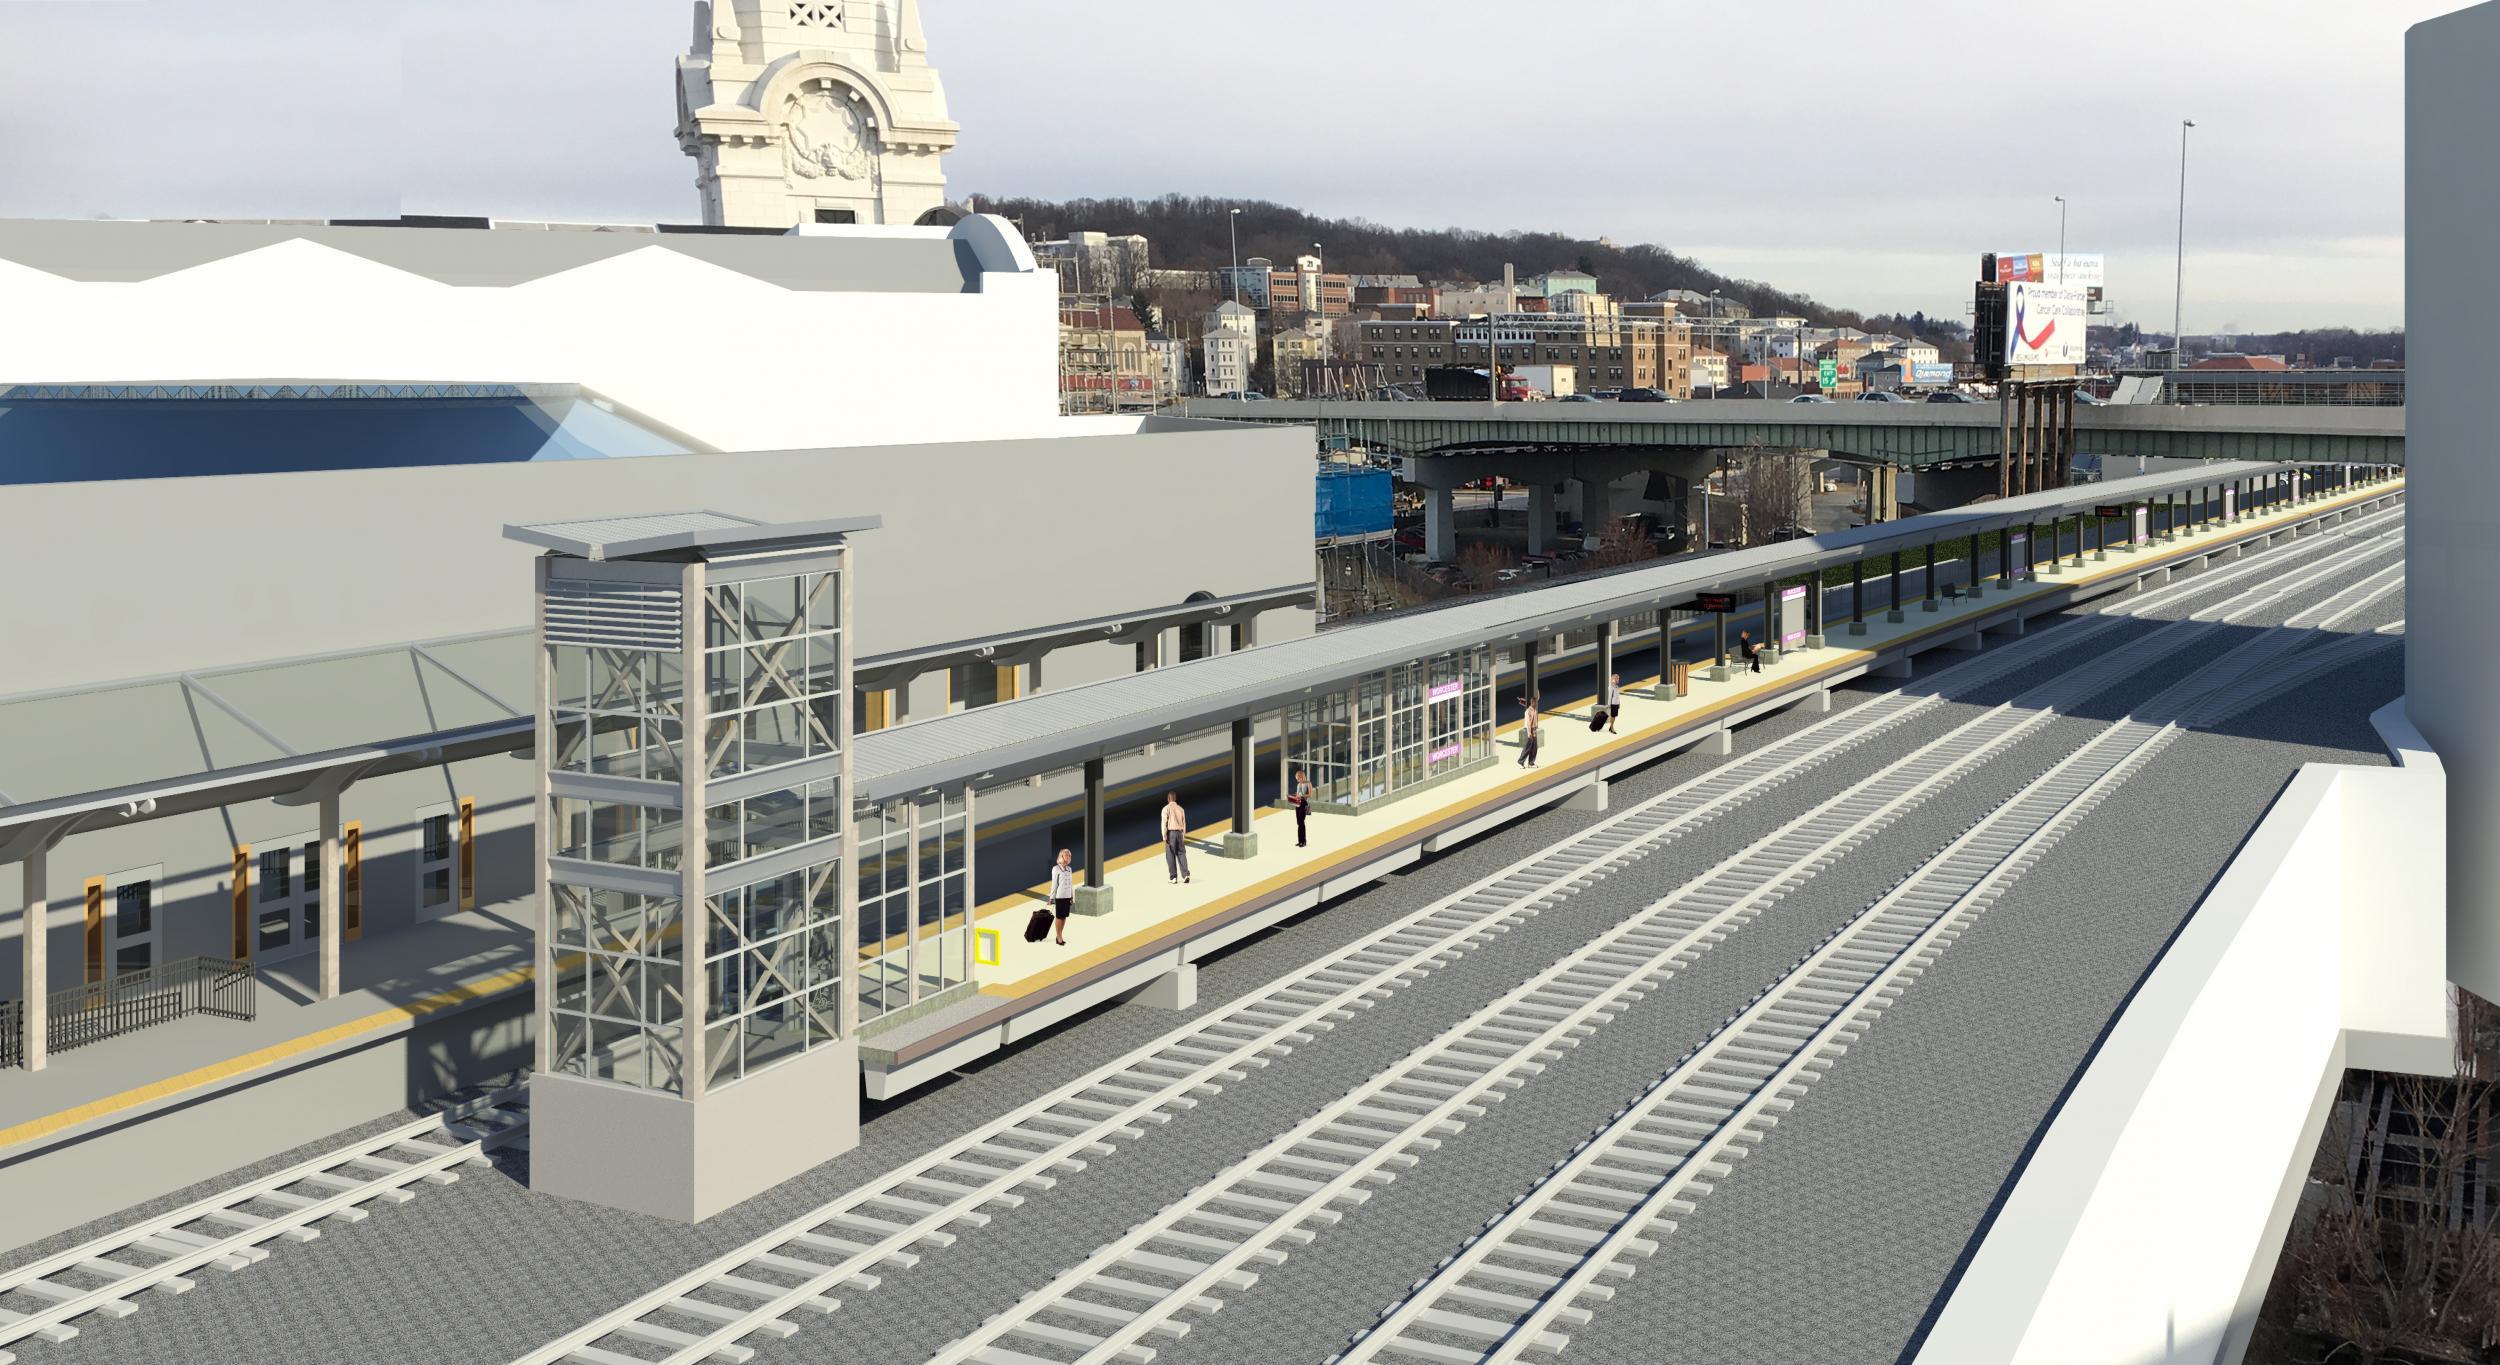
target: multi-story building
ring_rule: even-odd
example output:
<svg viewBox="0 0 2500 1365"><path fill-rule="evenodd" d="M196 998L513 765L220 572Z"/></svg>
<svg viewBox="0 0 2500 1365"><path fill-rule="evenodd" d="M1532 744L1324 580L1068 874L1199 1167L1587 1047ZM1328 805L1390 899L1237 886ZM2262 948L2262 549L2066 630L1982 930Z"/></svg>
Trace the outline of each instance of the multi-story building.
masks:
<svg viewBox="0 0 2500 1365"><path fill-rule="evenodd" d="M1209 397L1238 395L1249 390L1251 371L1256 358L1258 329L1256 316L1249 307L1228 299L1218 304L1206 315L1203 342L1202 388Z"/></svg>
<svg viewBox="0 0 2500 1365"><path fill-rule="evenodd" d="M1129 307L1100 300L1063 298L1060 307L1060 384L1062 413L1077 413L1151 409L1158 402L1159 373L1148 347L1146 326Z"/></svg>
<svg viewBox="0 0 2500 1365"><path fill-rule="evenodd" d="M1554 270L1532 277L1520 285L1521 293L1550 299L1571 293L1596 293L1596 276L1577 270Z"/></svg>
<svg viewBox="0 0 2500 1365"><path fill-rule="evenodd" d="M1324 272L1319 257L1304 254L1296 260L1292 269L1271 271L1266 290L1269 309L1274 312L1342 316L1351 311L1354 299L1353 277L1349 274Z"/></svg>
<svg viewBox="0 0 2500 1365"><path fill-rule="evenodd" d="M1353 287L1353 303L1357 309L1379 307L1416 307L1425 315L1430 315L1437 292L1414 275L1355 274L1349 277Z"/></svg>
<svg viewBox="0 0 2500 1365"><path fill-rule="evenodd" d="M1277 397L1305 397L1305 361L1326 362L1332 357L1331 327L1321 314L1306 314L1299 323L1275 330L1271 344L1271 365Z"/></svg>
<svg viewBox="0 0 2500 1365"><path fill-rule="evenodd" d="M1691 350L1688 369L1690 389L1695 392L1706 390L1714 393L1728 387L1732 381L1728 357L1725 353L1705 347L1697 346Z"/></svg>
<svg viewBox="0 0 2500 1365"><path fill-rule="evenodd" d="M1464 320L1381 321L1360 323L1353 360L1380 368L1383 381L1392 385L1421 382L1425 370L1437 365L1485 366L1488 356L1488 331L1499 365L1569 365L1582 391L1601 388L1659 388L1678 398L1691 395L1691 330L1679 322L1624 319L1606 314L1508 314Z"/></svg>
<svg viewBox="0 0 2500 1365"><path fill-rule="evenodd" d="M1145 345L1149 364L1155 375L1159 393L1164 396L1176 395L1186 391L1187 348L1185 343L1157 328L1150 328L1146 334Z"/></svg>
<svg viewBox="0 0 2500 1365"><path fill-rule="evenodd" d="M1111 235L1096 231L1074 231L1063 239L1030 243L1036 261L1059 266L1063 291L1089 292L1128 296L1144 287L1151 276L1149 239L1137 234Z"/></svg>
<svg viewBox="0 0 2500 1365"><path fill-rule="evenodd" d="M1649 301L1670 305L1678 315L1693 319L1735 319L1745 315L1746 309L1742 302L1725 296L1684 289L1668 289L1652 295Z"/></svg>
<svg viewBox="0 0 2500 1365"><path fill-rule="evenodd" d="M1242 264L1219 267L1215 272L1220 291L1228 301L1234 301L1254 310L1265 311L1271 306L1272 260L1254 256Z"/></svg>

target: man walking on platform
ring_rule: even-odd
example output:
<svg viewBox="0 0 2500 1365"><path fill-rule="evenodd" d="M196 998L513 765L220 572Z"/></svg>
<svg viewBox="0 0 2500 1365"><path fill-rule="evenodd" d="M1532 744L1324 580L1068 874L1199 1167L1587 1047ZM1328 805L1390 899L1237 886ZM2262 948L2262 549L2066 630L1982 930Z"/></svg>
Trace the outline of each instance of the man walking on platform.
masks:
<svg viewBox="0 0 2500 1365"><path fill-rule="evenodd" d="M1161 827L1167 862L1167 874L1173 884L1186 883L1191 879L1186 846L1187 824L1184 811L1178 800L1177 792L1170 792L1161 814Z"/></svg>

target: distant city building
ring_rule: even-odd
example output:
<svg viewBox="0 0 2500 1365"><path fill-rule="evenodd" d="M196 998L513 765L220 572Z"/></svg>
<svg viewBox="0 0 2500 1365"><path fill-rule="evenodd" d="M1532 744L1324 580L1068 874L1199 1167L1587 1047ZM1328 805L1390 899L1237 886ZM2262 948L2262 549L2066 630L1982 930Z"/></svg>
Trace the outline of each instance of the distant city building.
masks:
<svg viewBox="0 0 2500 1365"><path fill-rule="evenodd" d="M958 125L950 120L938 74L930 65L916 6L744 3L697 7L707 21L677 65L677 139L682 152L696 160L702 219L707 224L783 228L802 224L943 225L963 215L945 203L942 156L956 144Z"/></svg>
<svg viewBox="0 0 2500 1365"><path fill-rule="evenodd" d="M1248 391L1251 370L1256 358L1258 327L1255 313L1246 305L1227 299L1208 311L1202 344L1203 355L1202 384L1208 396L1232 396Z"/></svg>
<svg viewBox="0 0 2500 1365"><path fill-rule="evenodd" d="M1215 273L1220 290L1227 301L1236 301L1248 308L1264 312L1271 307L1272 261L1264 257L1252 257L1240 265L1219 267Z"/></svg>
<svg viewBox="0 0 2500 1365"><path fill-rule="evenodd" d="M1186 387L1187 348L1184 342L1167 334L1160 329L1149 329L1145 343L1150 365L1155 375L1159 393L1166 398L1184 392Z"/></svg>
<svg viewBox="0 0 2500 1365"><path fill-rule="evenodd" d="M1037 260L1060 267L1063 291L1130 295L1145 286L1151 274L1149 241L1141 235L1129 234L1115 236L1096 231L1076 231L1062 239L1031 242L1031 248Z"/></svg>
<svg viewBox="0 0 2500 1365"><path fill-rule="evenodd" d="M1684 289L1670 289L1651 295L1651 301L1672 304L1680 315L1695 319L1731 319L1743 317L1747 310L1742 302L1725 296Z"/></svg>
<svg viewBox="0 0 2500 1365"><path fill-rule="evenodd" d="M1597 281L1595 276L1576 270L1554 270L1532 277L1520 285L1521 291L1526 294L1550 299L1568 293L1596 293Z"/></svg>
<svg viewBox="0 0 2500 1365"><path fill-rule="evenodd" d="M1690 353L1689 376L1689 388L1693 391L1709 390L1714 392L1729 386L1732 381L1729 365L1729 358L1725 353L1704 347L1695 347Z"/></svg>
<svg viewBox="0 0 2500 1365"><path fill-rule="evenodd" d="M1266 289L1270 311L1285 313L1308 313L1323 316L1343 316L1354 306L1352 275L1324 273L1319 257L1308 255L1298 257L1292 270L1272 271Z"/></svg>
<svg viewBox="0 0 2500 1365"><path fill-rule="evenodd" d="M1413 275L1373 275L1357 274L1349 277L1352 285L1353 303L1356 308L1377 307L1420 307L1427 315L1431 310L1437 292Z"/></svg>
<svg viewBox="0 0 2500 1365"><path fill-rule="evenodd" d="M1322 314L1309 314L1293 326L1281 328L1274 333L1271 344L1271 365L1277 397L1305 397L1305 362L1326 362L1332 358L1331 328Z"/></svg>
<svg viewBox="0 0 2500 1365"><path fill-rule="evenodd" d="M1691 330L1680 322L1628 321L1607 316L1512 313L1486 318L1360 323L1353 361L1379 368L1383 382L1395 385L1420 383L1427 368L1448 365L1482 367L1488 362L1487 329L1491 330L1501 366L1552 365L1572 368L1579 391L1607 388L1659 388L1678 398L1691 394Z"/></svg>

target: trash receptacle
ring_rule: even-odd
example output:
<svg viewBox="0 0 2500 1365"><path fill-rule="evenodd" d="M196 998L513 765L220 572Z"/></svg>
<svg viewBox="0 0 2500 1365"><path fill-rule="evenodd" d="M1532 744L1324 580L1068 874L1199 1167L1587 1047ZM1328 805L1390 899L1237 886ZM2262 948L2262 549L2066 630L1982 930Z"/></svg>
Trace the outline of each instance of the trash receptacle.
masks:
<svg viewBox="0 0 2500 1365"><path fill-rule="evenodd" d="M1683 660L1672 660L1669 667L1669 681L1673 698L1681 698L1689 695L1690 676L1691 664Z"/></svg>

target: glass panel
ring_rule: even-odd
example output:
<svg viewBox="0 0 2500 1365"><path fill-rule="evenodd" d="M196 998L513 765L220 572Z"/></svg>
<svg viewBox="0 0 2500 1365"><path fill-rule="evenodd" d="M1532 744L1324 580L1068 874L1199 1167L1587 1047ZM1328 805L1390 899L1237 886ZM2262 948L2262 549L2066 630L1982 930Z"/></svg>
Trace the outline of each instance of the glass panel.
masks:
<svg viewBox="0 0 2500 1365"><path fill-rule="evenodd" d="M791 641L753 647L746 651L745 674L747 704L764 705L791 701L801 694L792 673L805 667L803 642Z"/></svg>
<svg viewBox="0 0 2500 1365"><path fill-rule="evenodd" d="M586 709L588 702L588 648L574 645L553 645L548 650L550 707L559 711L580 711Z"/></svg>
<svg viewBox="0 0 2500 1365"><path fill-rule="evenodd" d="M711 807L706 811L705 836L707 866L717 866L739 860L743 855L742 817L740 803L733 801Z"/></svg>
<svg viewBox="0 0 2500 1365"><path fill-rule="evenodd" d="M704 657L706 705L715 714L734 712L744 706L745 664L746 652L738 649L709 651Z"/></svg>
<svg viewBox="0 0 2500 1365"><path fill-rule="evenodd" d="M810 839L830 837L839 833L839 818L841 806L838 781L827 780L813 783L808 787L807 834ZM863 844L868 837L864 831L862 837Z"/></svg>
<svg viewBox="0 0 2500 1365"><path fill-rule="evenodd" d="M740 739L743 727L741 717L736 714L709 718L706 728L706 750L709 774L715 776L735 773L742 769L742 756Z"/></svg>
<svg viewBox="0 0 2500 1365"><path fill-rule="evenodd" d="M684 949L681 903L675 896L648 898L645 903L645 955L653 959L673 964L682 960Z"/></svg>
<svg viewBox="0 0 2500 1365"><path fill-rule="evenodd" d="M648 1088L675 1092L682 1089L682 1060L680 1046L680 1029L673 1027L647 1028L644 1032L644 1042L648 1055Z"/></svg>
<svg viewBox="0 0 2500 1365"><path fill-rule="evenodd" d="M153 904L152 881L142 880L123 884L115 890L115 935L119 938L143 936L152 933Z"/></svg>
<svg viewBox="0 0 2500 1365"><path fill-rule="evenodd" d="M802 720L796 703L760 708L745 715L745 753L741 770L750 771L798 760L807 755L801 737Z"/></svg>
<svg viewBox="0 0 2500 1365"><path fill-rule="evenodd" d="M745 581L740 586L744 597L746 638L751 642L769 640L787 633L798 612L798 580L789 576Z"/></svg>
<svg viewBox="0 0 2500 1365"><path fill-rule="evenodd" d="M676 964L645 964L645 1020L654 1024L673 1024L683 1018L682 983Z"/></svg>
<svg viewBox="0 0 2500 1365"><path fill-rule="evenodd" d="M739 593L740 585L734 584L712 585L708 591L709 602L706 610L705 643L708 649L735 643L740 639L741 606Z"/></svg>
<svg viewBox="0 0 2500 1365"><path fill-rule="evenodd" d="M840 583L838 572L807 576L806 581L810 595L806 606L810 630L830 629L839 626Z"/></svg>
<svg viewBox="0 0 2500 1365"><path fill-rule="evenodd" d="M807 836L804 803L801 793L795 789L757 794L745 802L744 842L747 856L751 857L804 842Z"/></svg>
<svg viewBox="0 0 2500 1365"><path fill-rule="evenodd" d="M735 1021L710 1024L705 1031L705 1066L708 1084L740 1076L740 1027Z"/></svg>
<svg viewBox="0 0 2500 1365"><path fill-rule="evenodd" d="M804 738L808 753L813 757L839 751L841 742L841 699L839 694L826 694L810 698L805 705L810 723Z"/></svg>
<svg viewBox="0 0 2500 1365"><path fill-rule="evenodd" d="M805 1045L805 1033L798 1021L799 1012L794 1003L786 1002L753 1015L747 1022L746 1051L744 1062L747 1075L802 1051Z"/></svg>
<svg viewBox="0 0 2500 1365"><path fill-rule="evenodd" d="M641 704L642 675L641 662L644 656L640 651L597 649L590 652L589 669L589 689L592 709L615 712L638 712Z"/></svg>

